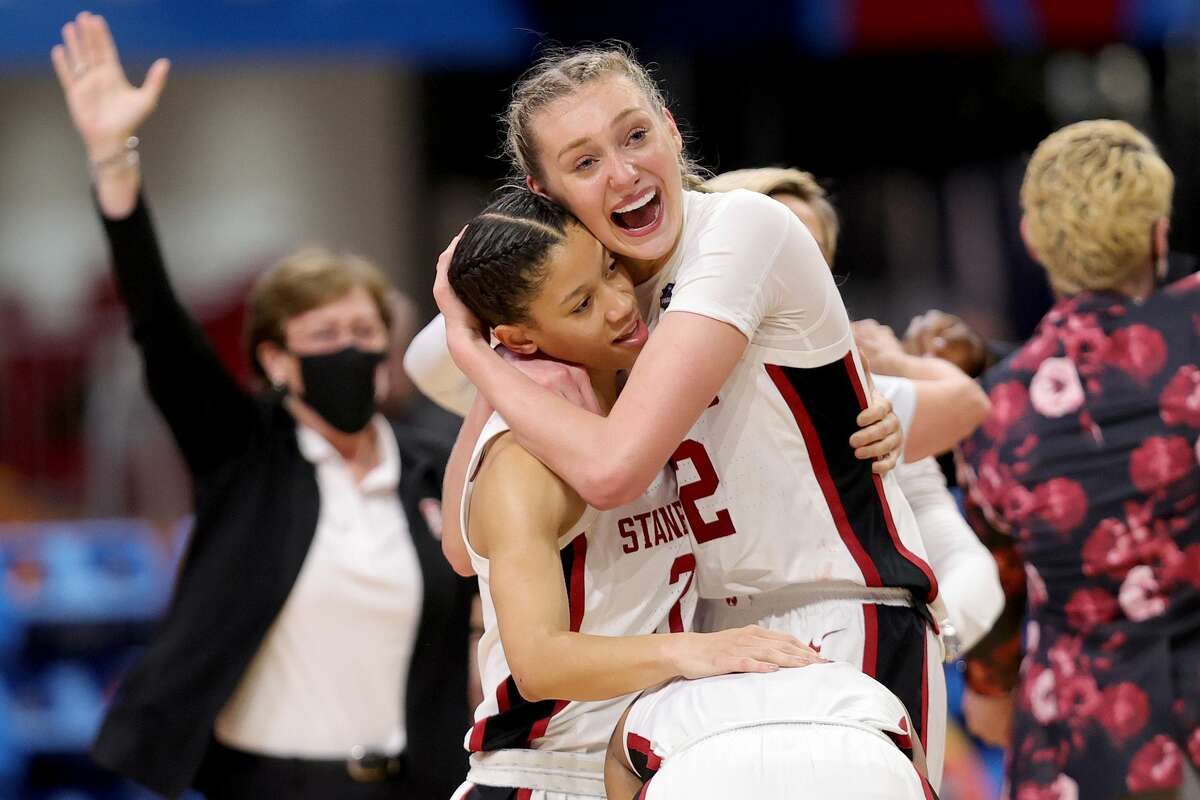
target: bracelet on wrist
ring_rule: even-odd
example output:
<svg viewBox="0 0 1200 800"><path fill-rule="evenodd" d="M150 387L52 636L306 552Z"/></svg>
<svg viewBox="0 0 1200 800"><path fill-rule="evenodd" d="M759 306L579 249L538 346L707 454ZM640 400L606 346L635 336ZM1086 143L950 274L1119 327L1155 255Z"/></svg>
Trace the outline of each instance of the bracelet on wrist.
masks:
<svg viewBox="0 0 1200 800"><path fill-rule="evenodd" d="M98 177L101 173L109 171L131 169L139 165L140 159L138 148L140 141L137 136L131 136L125 141L123 150L111 156L90 162L90 170L93 177Z"/></svg>

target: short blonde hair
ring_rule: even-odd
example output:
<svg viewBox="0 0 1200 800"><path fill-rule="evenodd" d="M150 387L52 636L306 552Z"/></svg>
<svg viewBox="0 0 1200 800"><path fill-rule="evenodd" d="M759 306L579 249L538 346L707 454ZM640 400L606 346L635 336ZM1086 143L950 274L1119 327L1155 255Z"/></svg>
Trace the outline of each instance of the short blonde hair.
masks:
<svg viewBox="0 0 1200 800"><path fill-rule="evenodd" d="M637 61L632 46L620 41L610 41L598 46L587 46L575 48L546 48L538 60L517 82L503 120L505 131L505 154L512 165L514 182L523 185L525 176L543 179L531 124L536 114L558 99L572 95L591 82L602 78L619 77L627 79L638 89L655 112L662 114L667 105L664 95L648 69ZM679 158L684 188L698 189L704 178L704 172L688 154L685 147Z"/></svg>
<svg viewBox="0 0 1200 800"><path fill-rule="evenodd" d="M251 291L247 305L246 343L250 361L259 377L266 377L257 358L258 345L270 341L282 348L286 348L285 324L292 318L339 299L358 287L365 289L372 299L389 334L392 327L392 286L379 268L367 259L353 254L334 252L321 247L305 247L285 257L259 278Z"/></svg>
<svg viewBox="0 0 1200 800"><path fill-rule="evenodd" d="M736 170L723 173L707 181L704 186L710 191L719 192L743 189L767 195L789 194L797 197L812 208L821 221L826 241L822 244L831 267L835 257L840 225L839 217L827 194L811 173L794 168L768 167Z"/></svg>
<svg viewBox="0 0 1200 800"><path fill-rule="evenodd" d="M1068 296L1082 291L1114 289L1123 285L1147 265L1152 256L1153 225L1159 220L1170 216L1174 176L1150 140L1128 123L1114 120L1091 120L1068 125L1041 141L1027 167L1021 191L1025 235L1032 250L1046 270L1053 289Z"/></svg>

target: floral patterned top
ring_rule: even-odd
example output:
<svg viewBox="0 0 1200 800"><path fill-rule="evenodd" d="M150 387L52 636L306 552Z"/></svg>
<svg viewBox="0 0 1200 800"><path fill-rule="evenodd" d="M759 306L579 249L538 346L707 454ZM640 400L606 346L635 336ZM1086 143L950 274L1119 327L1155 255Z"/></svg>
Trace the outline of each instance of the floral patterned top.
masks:
<svg viewBox="0 0 1200 800"><path fill-rule="evenodd" d="M998 694L1017 686L1008 772L1010 795L1018 800L1099 800L1179 785L1185 757L1200 765L1200 468L1197 461L1200 415L1200 276L1191 276L1156 293L1141 304L1117 294L1082 294L1058 302L1041 322L1033 338L982 378L994 407L987 421L961 446L960 482L967 490L968 518L996 555L1009 601L1006 617L967 659L967 683L978 692Z"/></svg>

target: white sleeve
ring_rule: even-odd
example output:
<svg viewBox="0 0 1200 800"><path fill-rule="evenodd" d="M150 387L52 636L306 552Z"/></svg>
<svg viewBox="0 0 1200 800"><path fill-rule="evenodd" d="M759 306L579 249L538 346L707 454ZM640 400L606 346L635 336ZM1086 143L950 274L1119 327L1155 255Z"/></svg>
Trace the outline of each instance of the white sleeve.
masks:
<svg viewBox="0 0 1200 800"><path fill-rule="evenodd" d="M917 394L914 382L910 379L901 377L882 375L872 373L872 379L877 390L891 402L894 411L899 421L903 434L907 437L909 433L917 404Z"/></svg>
<svg viewBox="0 0 1200 800"><path fill-rule="evenodd" d="M956 629L961 651L965 651L979 641L990 629L1003 609L1004 599L995 560L965 521L948 489L936 459L929 457L913 463L899 465L894 469L898 482L913 511L951 623Z"/></svg>
<svg viewBox="0 0 1200 800"><path fill-rule="evenodd" d="M667 312L691 312L730 324L755 343L797 350L822 350L836 344L841 349L829 358L842 356L847 346L848 320L833 277L812 235L787 207L766 196L741 190L723 194L721 206L697 233L696 246L679 270Z"/></svg>
<svg viewBox="0 0 1200 800"><path fill-rule="evenodd" d="M476 388L458 368L451 357L446 342L446 330L444 317L439 314L413 338L404 356L404 365L406 372L420 391L444 409L464 418L473 404L476 394Z"/></svg>

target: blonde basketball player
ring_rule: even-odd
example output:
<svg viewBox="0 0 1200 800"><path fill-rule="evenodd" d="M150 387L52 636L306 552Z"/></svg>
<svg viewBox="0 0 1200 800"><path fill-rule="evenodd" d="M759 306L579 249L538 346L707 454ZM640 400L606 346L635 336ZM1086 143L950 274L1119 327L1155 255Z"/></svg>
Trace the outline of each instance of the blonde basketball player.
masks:
<svg viewBox="0 0 1200 800"><path fill-rule="evenodd" d="M608 416L591 414L542 389L500 358L480 334L478 320L451 290L443 258L435 288L452 356L481 394L502 414L523 446L598 508L612 508L641 495L670 459L679 474L681 499L696 545L702 624L707 630L727 627L732 612L822 646L822 654L860 666L903 700L927 753L934 785L941 775L944 695L940 643L927 606L938 594L910 508L890 475L881 477L849 447L871 437L856 427L870 392L840 295L814 238L789 210L766 196L740 191L713 195L689 190L681 136L656 87L641 66L619 49L598 49L555 55L540 62L515 88L509 116L511 151L529 186L567 208L629 271L652 334Z"/></svg>

